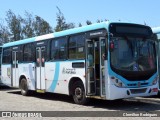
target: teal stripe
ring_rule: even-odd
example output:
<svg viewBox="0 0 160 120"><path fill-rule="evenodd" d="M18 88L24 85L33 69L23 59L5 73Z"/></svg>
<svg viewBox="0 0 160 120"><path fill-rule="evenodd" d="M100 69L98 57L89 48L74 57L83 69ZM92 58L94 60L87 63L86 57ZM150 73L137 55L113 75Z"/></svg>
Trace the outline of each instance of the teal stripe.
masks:
<svg viewBox="0 0 160 120"><path fill-rule="evenodd" d="M7 47L19 45L33 42L35 41L35 37L31 38L30 38L22 40L12 42L4 44L3 47Z"/></svg>
<svg viewBox="0 0 160 120"><path fill-rule="evenodd" d="M50 91L54 92L55 89L58 81L60 69L60 63L58 62L56 62L55 71L54 78L50 87L49 90Z"/></svg>
<svg viewBox="0 0 160 120"><path fill-rule="evenodd" d="M68 35L73 34L85 32L92 30L95 30L103 28L108 28L109 22L103 22L101 23L97 23L90 25L76 28L62 31L61 32L57 32L53 33L54 37L59 37Z"/></svg>

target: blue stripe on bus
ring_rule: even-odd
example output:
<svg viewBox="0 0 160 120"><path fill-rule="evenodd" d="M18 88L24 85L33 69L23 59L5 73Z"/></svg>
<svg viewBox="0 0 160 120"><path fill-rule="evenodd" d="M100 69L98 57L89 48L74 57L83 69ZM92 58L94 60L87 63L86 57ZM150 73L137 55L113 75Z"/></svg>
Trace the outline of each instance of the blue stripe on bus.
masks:
<svg viewBox="0 0 160 120"><path fill-rule="evenodd" d="M55 89L58 81L60 69L60 63L58 62L56 62L55 71L54 78L50 87L49 89L50 93L52 91L53 93Z"/></svg>
<svg viewBox="0 0 160 120"><path fill-rule="evenodd" d="M59 32L57 32L53 33L54 37L59 37L68 35L73 34L85 32L92 30L95 30L103 28L108 28L109 22L103 22L99 24L97 23L90 25L77 28L66 30Z"/></svg>
<svg viewBox="0 0 160 120"><path fill-rule="evenodd" d="M34 42L36 37L32 37L34 38L30 38L22 40L12 42L4 44L3 47L8 47L18 45L29 43Z"/></svg>

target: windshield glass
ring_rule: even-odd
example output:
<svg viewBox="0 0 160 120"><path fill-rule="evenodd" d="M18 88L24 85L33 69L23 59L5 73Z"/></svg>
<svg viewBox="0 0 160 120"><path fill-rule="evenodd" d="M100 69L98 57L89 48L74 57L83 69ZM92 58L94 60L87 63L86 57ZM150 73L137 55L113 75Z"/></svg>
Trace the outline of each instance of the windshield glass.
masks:
<svg viewBox="0 0 160 120"><path fill-rule="evenodd" d="M156 55L154 45L154 41L150 39L143 38L129 37L125 36L127 37L115 37L111 39L111 41L114 46L113 50L111 52L111 66L116 69L120 70L131 71L145 71L152 70L156 68Z"/></svg>

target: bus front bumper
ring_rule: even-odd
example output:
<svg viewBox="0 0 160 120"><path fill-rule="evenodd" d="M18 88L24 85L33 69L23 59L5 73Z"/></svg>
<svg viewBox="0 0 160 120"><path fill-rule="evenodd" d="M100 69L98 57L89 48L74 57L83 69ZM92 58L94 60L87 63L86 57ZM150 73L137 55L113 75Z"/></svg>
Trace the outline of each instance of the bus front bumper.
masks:
<svg viewBox="0 0 160 120"><path fill-rule="evenodd" d="M114 85L112 85L108 86L108 90L106 90L106 99L110 100L121 99L125 98L138 97L157 95L158 93L158 83L155 85L145 87L135 88L121 88L117 87Z"/></svg>

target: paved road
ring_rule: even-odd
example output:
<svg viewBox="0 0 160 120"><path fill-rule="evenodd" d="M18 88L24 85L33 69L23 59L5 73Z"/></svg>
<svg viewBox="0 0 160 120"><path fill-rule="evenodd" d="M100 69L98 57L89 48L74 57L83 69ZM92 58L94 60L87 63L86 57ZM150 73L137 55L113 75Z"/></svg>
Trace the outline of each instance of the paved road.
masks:
<svg viewBox="0 0 160 120"><path fill-rule="evenodd" d="M137 97L139 98L129 99L119 100L113 101L109 101L101 100L91 99L89 103L85 106L74 104L74 103L71 97L64 95L46 93L46 94L33 93L32 95L28 96L23 96L20 94L20 90L11 88L3 87L0 86L0 111L118 111L113 113L115 116L119 111L123 111L127 113L130 112L135 113L133 112L141 111L145 112L156 113L158 110L160 114L160 96L154 96L145 98Z"/></svg>

